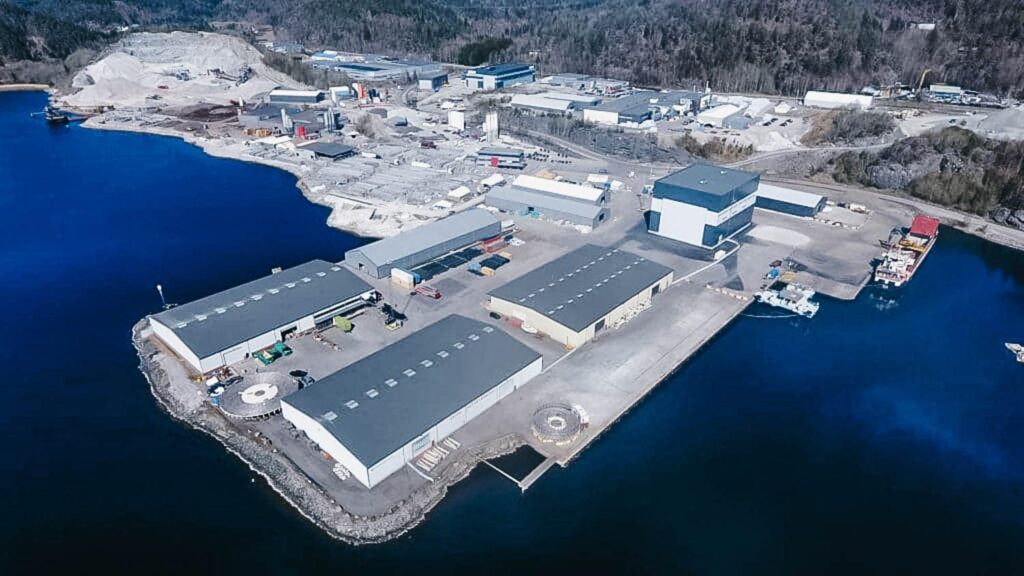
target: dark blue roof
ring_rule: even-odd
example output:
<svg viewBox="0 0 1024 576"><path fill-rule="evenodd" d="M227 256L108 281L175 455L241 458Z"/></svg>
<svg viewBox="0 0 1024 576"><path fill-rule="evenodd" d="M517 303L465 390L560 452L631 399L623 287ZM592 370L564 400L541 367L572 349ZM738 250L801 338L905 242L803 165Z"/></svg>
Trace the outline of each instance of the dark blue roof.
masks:
<svg viewBox="0 0 1024 576"><path fill-rule="evenodd" d="M474 69L473 72L480 75L490 75L497 76L527 71L529 70L529 66L521 64L498 64L496 65L490 65Z"/></svg>
<svg viewBox="0 0 1024 576"><path fill-rule="evenodd" d="M756 192L759 179L759 173L732 169L703 163L696 163L662 178L655 182L653 193L654 198L666 198L700 206L716 212L723 210L732 204Z"/></svg>

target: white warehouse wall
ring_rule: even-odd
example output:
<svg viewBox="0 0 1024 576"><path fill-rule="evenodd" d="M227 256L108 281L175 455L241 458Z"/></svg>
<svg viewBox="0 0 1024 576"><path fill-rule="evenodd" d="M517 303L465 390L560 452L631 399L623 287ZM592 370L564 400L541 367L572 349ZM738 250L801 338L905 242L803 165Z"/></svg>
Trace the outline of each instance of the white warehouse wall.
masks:
<svg viewBox="0 0 1024 576"><path fill-rule="evenodd" d="M373 487L417 457L420 452L444 439L503 398L541 373L543 358L539 358L462 408L378 462L367 468L333 435L324 428L319 422L288 404L287 399L282 400L282 415L315 442L322 449L343 465L367 488ZM430 440L420 445L418 451L413 447L426 437Z"/></svg>

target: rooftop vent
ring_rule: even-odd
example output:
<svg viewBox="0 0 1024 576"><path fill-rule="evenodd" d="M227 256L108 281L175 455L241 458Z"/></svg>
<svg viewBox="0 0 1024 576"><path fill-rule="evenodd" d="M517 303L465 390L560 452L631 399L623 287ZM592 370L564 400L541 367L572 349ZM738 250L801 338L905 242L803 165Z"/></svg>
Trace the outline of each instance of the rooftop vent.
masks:
<svg viewBox="0 0 1024 576"><path fill-rule="evenodd" d="M296 284L292 282L293 283L287 283L284 285L288 288L293 288L297 285Z"/></svg>
<svg viewBox="0 0 1024 576"><path fill-rule="evenodd" d="M402 372L408 377L412 377L416 374L415 370L411 369L407 369Z"/></svg>
<svg viewBox="0 0 1024 576"><path fill-rule="evenodd" d="M481 329L486 333L492 333L494 330L494 328L490 326L485 326Z"/></svg>
<svg viewBox="0 0 1024 576"><path fill-rule="evenodd" d="M315 274L319 277L325 277L326 275L326 273L324 272L318 272Z"/></svg>
<svg viewBox="0 0 1024 576"><path fill-rule="evenodd" d="M360 405L354 400L350 400L344 404L344 405L350 409L354 409L358 407Z"/></svg>
<svg viewBox="0 0 1024 576"><path fill-rule="evenodd" d="M245 305L245 302L243 301L237 301L233 304L237 307L241 307Z"/></svg>
<svg viewBox="0 0 1024 576"><path fill-rule="evenodd" d="M198 321L203 321L208 318L207 317L206 315L197 315L195 316Z"/></svg>
<svg viewBox="0 0 1024 576"><path fill-rule="evenodd" d="M301 281L304 283L308 283L312 280L308 277L303 277Z"/></svg>
<svg viewBox="0 0 1024 576"><path fill-rule="evenodd" d="M331 270L336 272L341 270L341 268L337 266L333 266L332 265Z"/></svg>
<svg viewBox="0 0 1024 576"><path fill-rule="evenodd" d="M226 312L226 309L224 308L218 308L215 310L217 314L222 314Z"/></svg>
<svg viewBox="0 0 1024 576"><path fill-rule="evenodd" d="M262 299L263 297L263 295L258 294L251 296L251 298L254 301L258 301Z"/></svg>
<svg viewBox="0 0 1024 576"><path fill-rule="evenodd" d="M443 350L438 352L437 353L436 355L441 358L447 358L449 355L450 354L446 351Z"/></svg>
<svg viewBox="0 0 1024 576"><path fill-rule="evenodd" d="M431 360L424 360L420 362L420 365L426 368L432 367L433 363Z"/></svg>
<svg viewBox="0 0 1024 576"><path fill-rule="evenodd" d="M271 294L277 294L279 293L279 289L275 288L272 288L267 291Z"/></svg>
<svg viewBox="0 0 1024 576"><path fill-rule="evenodd" d="M453 344L453 347L460 350L464 348L464 344L460 342L457 342Z"/></svg>
<svg viewBox="0 0 1024 576"><path fill-rule="evenodd" d="M473 341L477 341L479 340L479 336L475 334L470 334L466 337L470 340Z"/></svg>
<svg viewBox="0 0 1024 576"><path fill-rule="evenodd" d="M372 398L370 399L375 398L379 396L379 392L375 389L370 388L372 389L367 390L365 394L366 394L367 397Z"/></svg>
<svg viewBox="0 0 1024 576"><path fill-rule="evenodd" d="M389 378L385 382L385 384L389 387L394 387L398 384L397 380Z"/></svg>
<svg viewBox="0 0 1024 576"><path fill-rule="evenodd" d="M338 417L336 413L332 411L329 411L325 413L321 416L326 420L331 422L334 421Z"/></svg>

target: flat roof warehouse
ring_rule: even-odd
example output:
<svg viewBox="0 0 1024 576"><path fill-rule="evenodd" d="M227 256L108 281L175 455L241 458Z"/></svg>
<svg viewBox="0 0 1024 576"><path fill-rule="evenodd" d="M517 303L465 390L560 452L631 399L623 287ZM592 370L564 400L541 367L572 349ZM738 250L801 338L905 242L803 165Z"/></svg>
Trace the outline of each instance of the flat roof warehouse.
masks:
<svg viewBox="0 0 1024 576"><path fill-rule="evenodd" d="M323 260L314 260L300 265L162 312L151 317L172 330L198 358L207 357L316 312L373 290L371 286L346 269Z"/></svg>
<svg viewBox="0 0 1024 576"><path fill-rule="evenodd" d="M490 295L533 310L575 331L581 331L659 280L672 273L671 269L629 252L588 244L490 292Z"/></svg>
<svg viewBox="0 0 1024 576"><path fill-rule="evenodd" d="M457 315L451 315L410 335L286 398L284 402L315 419L368 468L374 465L542 356L500 330L481 322Z"/></svg>

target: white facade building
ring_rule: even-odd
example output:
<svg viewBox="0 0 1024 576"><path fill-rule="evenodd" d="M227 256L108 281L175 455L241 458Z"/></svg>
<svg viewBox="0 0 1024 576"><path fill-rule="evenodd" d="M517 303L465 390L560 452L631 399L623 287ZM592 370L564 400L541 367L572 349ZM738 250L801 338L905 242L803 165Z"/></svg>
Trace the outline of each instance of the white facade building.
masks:
<svg viewBox="0 0 1024 576"><path fill-rule="evenodd" d="M818 91L808 91L805 96L803 102L805 106L831 109L848 108L865 110L871 107L873 103L873 97L869 95L841 93Z"/></svg>
<svg viewBox="0 0 1024 576"><path fill-rule="evenodd" d="M458 315L451 315L283 399L282 415L350 472L365 487L372 488L432 446L438 443L540 373L542 369L542 356L494 326Z"/></svg>
<svg viewBox="0 0 1024 576"><path fill-rule="evenodd" d="M322 260L314 260L295 267L189 303L166 310L150 317L150 324L157 337L196 371L204 374L222 367L232 365L294 333L300 333L330 322L336 316L362 306L373 297L374 289L347 269Z"/></svg>
<svg viewBox="0 0 1024 576"><path fill-rule="evenodd" d="M750 225L757 197L756 192L760 177L756 173L724 168L708 164L694 164L657 181L652 192L652 202L648 222L648 232L692 245L710 249L718 246L727 238Z"/></svg>

